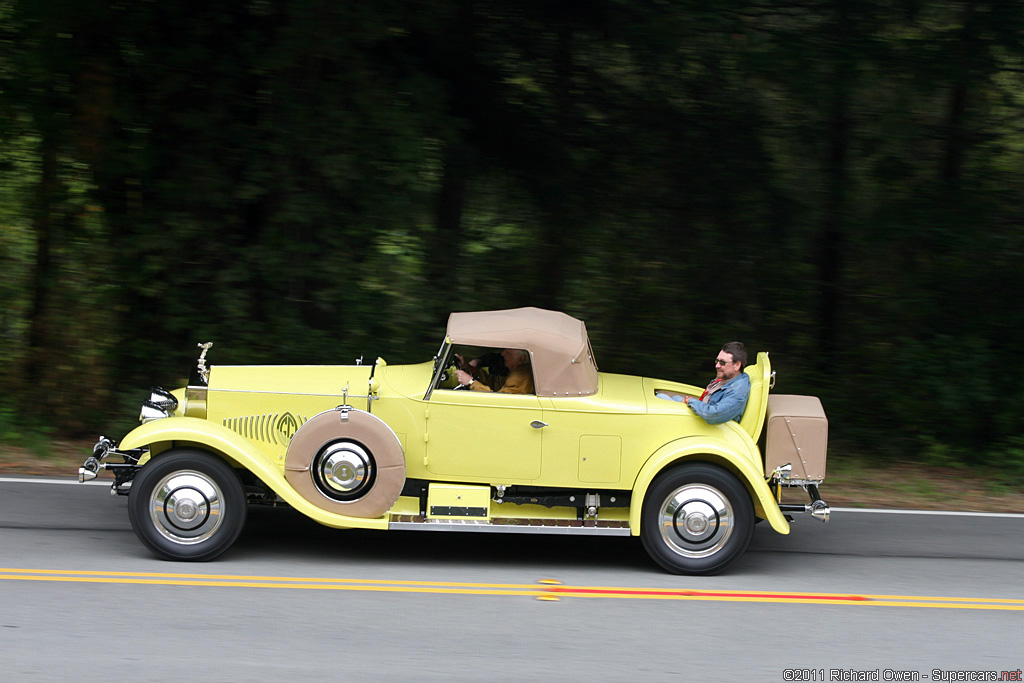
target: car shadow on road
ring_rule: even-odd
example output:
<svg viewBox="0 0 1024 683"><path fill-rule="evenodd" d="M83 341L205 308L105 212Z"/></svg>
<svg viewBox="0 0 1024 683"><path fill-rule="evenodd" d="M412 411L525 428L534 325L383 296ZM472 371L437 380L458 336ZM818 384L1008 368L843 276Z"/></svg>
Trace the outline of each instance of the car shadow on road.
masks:
<svg viewBox="0 0 1024 683"><path fill-rule="evenodd" d="M347 530L325 527L289 508L250 507L247 524L229 554L233 558L277 557L284 555L318 561L386 562L393 564L473 565L482 568L491 566L533 568L539 563L567 568L610 569L641 571L657 571L656 566L647 556L639 540L631 537L596 537L537 534Z"/></svg>

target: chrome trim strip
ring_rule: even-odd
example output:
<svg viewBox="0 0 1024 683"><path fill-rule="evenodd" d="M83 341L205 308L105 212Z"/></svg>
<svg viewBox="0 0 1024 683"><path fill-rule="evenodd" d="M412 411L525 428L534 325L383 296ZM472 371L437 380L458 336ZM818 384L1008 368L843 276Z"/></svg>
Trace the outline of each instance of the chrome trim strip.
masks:
<svg viewBox="0 0 1024 683"><path fill-rule="evenodd" d="M278 364L229 365L225 364L219 364L215 367L222 368L232 368L236 369L241 368L245 369L260 368L264 368L279 369L283 367L292 368L325 368L329 369L346 368L364 368L371 367L364 365L332 364L288 364L284 365Z"/></svg>
<svg viewBox="0 0 1024 683"><path fill-rule="evenodd" d="M290 391L273 391L251 390L223 389L224 388L210 388L209 393L245 393L288 396L305 396L318 397L341 398L341 394L331 393L306 393ZM372 398L377 399L368 395L360 395L348 394L348 399L367 399Z"/></svg>
<svg viewBox="0 0 1024 683"><path fill-rule="evenodd" d="M629 536L631 532L628 526L623 527L565 526L543 525L497 524L474 520L452 520L432 521L416 522L394 521L389 523L389 530L469 532L514 533L573 535L592 535Z"/></svg>

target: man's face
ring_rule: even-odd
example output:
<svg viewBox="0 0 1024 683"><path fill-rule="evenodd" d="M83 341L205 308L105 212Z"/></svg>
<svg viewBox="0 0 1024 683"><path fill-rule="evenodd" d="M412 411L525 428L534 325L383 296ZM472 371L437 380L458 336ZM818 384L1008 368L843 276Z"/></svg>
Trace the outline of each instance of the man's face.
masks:
<svg viewBox="0 0 1024 683"><path fill-rule="evenodd" d="M521 355L517 350L511 349L504 349L501 353L501 355L504 360L506 366L510 371L516 369L521 363Z"/></svg>
<svg viewBox="0 0 1024 683"><path fill-rule="evenodd" d="M723 380L728 380L732 379L738 375L740 371L739 363L734 361L731 353L719 351L716 361L716 378Z"/></svg>

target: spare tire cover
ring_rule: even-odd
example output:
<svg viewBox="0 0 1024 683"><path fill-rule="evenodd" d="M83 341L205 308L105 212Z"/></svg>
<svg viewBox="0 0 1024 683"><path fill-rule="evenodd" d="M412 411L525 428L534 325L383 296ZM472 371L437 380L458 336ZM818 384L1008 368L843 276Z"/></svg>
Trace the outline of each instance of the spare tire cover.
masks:
<svg viewBox="0 0 1024 683"><path fill-rule="evenodd" d="M403 488L405 480L405 459L400 441L388 425L378 418L365 411L350 408L346 410L333 409L314 416L296 431L286 451L285 466L285 477L294 489L306 500L317 507L329 512L360 518L375 518L381 516L395 504ZM372 457L376 471L375 480L364 496L352 501L335 501L322 494L314 484L310 468L312 460L325 447L333 442L346 440L361 443Z"/></svg>

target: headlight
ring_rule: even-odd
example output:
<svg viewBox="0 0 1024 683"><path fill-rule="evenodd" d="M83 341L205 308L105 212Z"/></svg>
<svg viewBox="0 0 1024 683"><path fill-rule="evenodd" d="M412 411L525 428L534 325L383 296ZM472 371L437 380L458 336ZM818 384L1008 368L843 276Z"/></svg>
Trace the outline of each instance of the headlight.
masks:
<svg viewBox="0 0 1024 683"><path fill-rule="evenodd" d="M151 401L148 400L143 402L139 419L142 424L152 421L165 418L171 415L162 408Z"/></svg>
<svg viewBox="0 0 1024 683"><path fill-rule="evenodd" d="M149 398L143 402L140 414L140 422L144 424L151 421L168 417L177 409L178 405L177 399L169 392L159 387L153 387Z"/></svg>
<svg viewBox="0 0 1024 683"><path fill-rule="evenodd" d="M174 412L178 406L178 400L169 392L160 387L153 387L148 402L164 410L169 414Z"/></svg>

